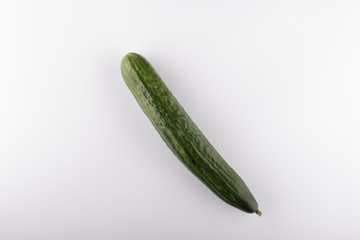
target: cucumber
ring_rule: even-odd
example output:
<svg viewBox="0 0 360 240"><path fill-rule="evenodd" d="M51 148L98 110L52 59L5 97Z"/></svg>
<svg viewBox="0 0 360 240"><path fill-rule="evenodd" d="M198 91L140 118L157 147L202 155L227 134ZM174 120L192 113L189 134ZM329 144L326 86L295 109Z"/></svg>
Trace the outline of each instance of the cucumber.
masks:
<svg viewBox="0 0 360 240"><path fill-rule="evenodd" d="M135 53L128 53L123 59L121 63L121 73L126 84L136 99L142 109L167 145L182 163L215 194L227 203L247 213L257 213L260 217L262 212L258 210L258 204L240 176L231 168L209 142L184 110L148 61L140 55Z"/></svg>

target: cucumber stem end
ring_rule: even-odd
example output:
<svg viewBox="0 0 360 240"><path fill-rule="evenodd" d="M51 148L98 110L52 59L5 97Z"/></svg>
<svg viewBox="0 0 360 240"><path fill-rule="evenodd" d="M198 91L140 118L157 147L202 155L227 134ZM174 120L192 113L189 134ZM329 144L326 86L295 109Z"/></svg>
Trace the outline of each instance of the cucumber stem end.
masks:
<svg viewBox="0 0 360 240"><path fill-rule="evenodd" d="M263 213L259 210L256 210L255 213L259 216L263 215L261 214Z"/></svg>

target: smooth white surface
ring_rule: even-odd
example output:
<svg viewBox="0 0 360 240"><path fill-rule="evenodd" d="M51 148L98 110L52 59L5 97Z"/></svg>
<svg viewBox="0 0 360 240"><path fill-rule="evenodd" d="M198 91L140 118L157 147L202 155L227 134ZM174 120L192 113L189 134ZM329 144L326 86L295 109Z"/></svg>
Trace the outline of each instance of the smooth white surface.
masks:
<svg viewBox="0 0 360 240"><path fill-rule="evenodd" d="M193 1L173 3L169 1L117 1L0 1L0 240L91 239L228 239L360 239L360 195L359 191L360 169L360 1ZM152 63L179 101L228 163L241 175L256 197L264 216L248 215L222 202L197 180L172 154L141 110L122 79L119 68L122 57L129 51L141 53Z"/></svg>

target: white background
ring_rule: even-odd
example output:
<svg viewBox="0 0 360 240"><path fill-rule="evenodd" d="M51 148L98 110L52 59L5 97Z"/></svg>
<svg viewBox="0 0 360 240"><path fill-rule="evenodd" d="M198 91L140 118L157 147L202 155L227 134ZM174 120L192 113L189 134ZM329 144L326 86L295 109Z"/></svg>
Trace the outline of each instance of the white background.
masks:
<svg viewBox="0 0 360 240"><path fill-rule="evenodd" d="M360 1L181 1L177 2L163 1L2 1L0 5L0 240L72 239L77 240L148 239L360 239L360 189ZM168 149L143 113L123 81L120 72L120 63L123 56L131 51L140 53L150 61L188 113L224 158L243 178L256 198L264 216L246 214L222 202L191 174Z"/></svg>

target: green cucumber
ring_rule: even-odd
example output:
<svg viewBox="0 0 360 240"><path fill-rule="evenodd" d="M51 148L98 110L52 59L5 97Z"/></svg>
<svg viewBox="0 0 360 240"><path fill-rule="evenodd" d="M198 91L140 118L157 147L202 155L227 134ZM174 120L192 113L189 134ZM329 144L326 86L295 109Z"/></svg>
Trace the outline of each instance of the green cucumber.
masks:
<svg viewBox="0 0 360 240"><path fill-rule="evenodd" d="M172 151L185 166L212 191L223 200L229 204L247 213L257 213L260 217L261 213L258 209L258 204L240 176L230 167L205 137L199 129L187 114L148 61L140 55L135 53L129 53L123 59L121 63L121 72L126 84L136 99L141 108L150 120L165 142Z"/></svg>

